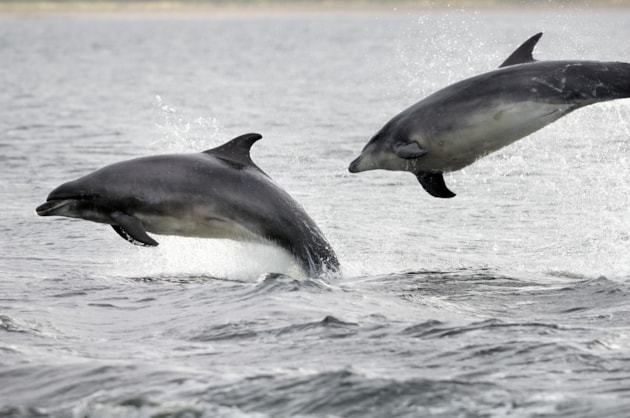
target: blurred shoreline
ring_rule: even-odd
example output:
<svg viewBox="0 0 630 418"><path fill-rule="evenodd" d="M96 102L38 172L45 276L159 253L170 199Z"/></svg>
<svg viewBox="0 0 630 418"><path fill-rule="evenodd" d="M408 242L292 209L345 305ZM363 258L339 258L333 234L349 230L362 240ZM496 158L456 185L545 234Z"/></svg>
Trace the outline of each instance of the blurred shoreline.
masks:
<svg viewBox="0 0 630 418"><path fill-rule="evenodd" d="M17 14L21 15L42 14L90 14L94 13L117 14L141 14L166 15L179 14L183 15L218 16L280 15L307 14L368 13L373 12L454 9L538 9L542 8L563 9L590 9L611 8L630 9L630 0L606 0L594 2L586 0L545 0L531 1L507 0L446 0L390 1L350 0L334 1L330 0L282 1L269 0L265 1L248 0L234 1L207 0L153 1L86 1L76 0L60 1L0 0L0 14Z"/></svg>

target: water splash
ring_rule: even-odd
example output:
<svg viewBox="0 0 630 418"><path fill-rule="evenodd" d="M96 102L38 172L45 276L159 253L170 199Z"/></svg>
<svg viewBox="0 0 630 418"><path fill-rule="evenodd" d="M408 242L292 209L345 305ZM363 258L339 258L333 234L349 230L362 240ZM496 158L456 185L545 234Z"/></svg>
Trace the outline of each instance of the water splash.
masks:
<svg viewBox="0 0 630 418"><path fill-rule="evenodd" d="M233 280L254 282L262 275L270 272L284 274L294 277L303 277L304 274L291 256L287 252L272 244L251 243L214 239L202 239L167 236L159 236L160 246L150 249L133 247L133 251L118 252L113 264L117 266L112 274L125 277L190 277L200 276Z"/></svg>
<svg viewBox="0 0 630 418"><path fill-rule="evenodd" d="M417 18L415 23L402 32L397 43L398 54L402 65L399 75L406 81L406 98L411 102L416 101L446 85L462 79L466 74L471 75L483 68L490 62L497 61L494 56L487 57L488 51L497 48L488 48L487 43L492 40L492 33L487 33L485 38L480 37L470 38L471 34L480 32L472 29L484 24L478 20L479 12L462 9L450 9L440 15L430 11ZM435 30L436 25L440 30Z"/></svg>
<svg viewBox="0 0 630 418"><path fill-rule="evenodd" d="M189 152L202 151L217 145L220 140L220 135L221 127L217 119L212 117L204 117L200 116L195 118L187 115L164 101L161 96L157 95L153 103L154 107L157 111L156 120L157 118L156 127L159 133L159 138L152 143L153 146L173 152Z"/></svg>

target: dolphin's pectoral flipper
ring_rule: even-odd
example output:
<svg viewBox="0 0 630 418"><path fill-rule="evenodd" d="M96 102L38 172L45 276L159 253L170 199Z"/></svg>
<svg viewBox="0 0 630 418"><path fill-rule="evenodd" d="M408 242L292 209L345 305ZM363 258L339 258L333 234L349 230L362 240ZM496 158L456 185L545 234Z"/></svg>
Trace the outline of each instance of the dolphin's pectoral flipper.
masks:
<svg viewBox="0 0 630 418"><path fill-rule="evenodd" d="M455 196L455 194L447 188L442 173L420 172L415 173L418 180L424 189L431 195L435 197L442 198L451 198Z"/></svg>
<svg viewBox="0 0 630 418"><path fill-rule="evenodd" d="M147 234L140 220L134 217L125 214L121 212L114 212L111 216L116 223L112 225L113 229L124 239L136 245L143 246L157 246L158 242L156 241Z"/></svg>
<svg viewBox="0 0 630 418"><path fill-rule="evenodd" d="M415 140L407 143L401 142L398 143L393 146L393 150L396 155L401 158L406 159L410 159L422 157L428 153L425 149L421 148L419 144Z"/></svg>
<svg viewBox="0 0 630 418"><path fill-rule="evenodd" d="M533 36L526 41L513 52L499 67L500 68L512 65L520 64L535 61L533 57L533 50L536 44L537 44L543 33L542 32Z"/></svg>

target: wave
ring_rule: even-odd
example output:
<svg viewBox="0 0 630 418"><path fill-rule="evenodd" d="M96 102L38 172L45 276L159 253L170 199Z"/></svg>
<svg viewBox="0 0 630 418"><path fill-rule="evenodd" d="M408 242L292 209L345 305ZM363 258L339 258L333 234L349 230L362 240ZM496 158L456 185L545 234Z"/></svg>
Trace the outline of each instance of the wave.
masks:
<svg viewBox="0 0 630 418"><path fill-rule="evenodd" d="M521 323L506 323L498 319L491 319L478 322L474 322L465 326L447 327L439 326L444 324L439 321L431 321L409 327L404 329L402 333L420 338L439 338L452 337L471 332L497 332L500 328L500 332L509 332L514 330L519 333L536 334L547 334L563 329L559 325L554 324L527 322ZM574 327L573 331L577 330Z"/></svg>
<svg viewBox="0 0 630 418"><path fill-rule="evenodd" d="M26 321L15 318L8 315L0 314L0 331L13 332L17 333L38 334L42 334L42 326L38 323L34 321Z"/></svg>
<svg viewBox="0 0 630 418"><path fill-rule="evenodd" d="M252 293L259 294L267 294L283 292L305 291L319 293L332 291L331 285L323 279L303 278L297 278L287 275L274 273L270 273L261 276Z"/></svg>
<svg viewBox="0 0 630 418"><path fill-rule="evenodd" d="M249 321L232 322L209 327L189 337L191 341L203 341L208 342L212 341L233 340L253 339L262 338L279 338L287 336L297 337L299 335L303 337L315 335L325 339L328 338L340 338L358 334L359 328L359 324L340 320L333 316L328 315L321 320L294 324L282 327L264 327L265 323L261 323Z"/></svg>
<svg viewBox="0 0 630 418"><path fill-rule="evenodd" d="M343 369L292 377L257 376L227 387L208 388L206 394L198 393L202 397L224 405L234 405L245 411L261 412L274 416L334 416L357 417L408 416L428 416L440 409L445 416L456 416L470 410L471 405L482 408L496 405L496 397L508 397L507 392L488 382L471 382L442 379L427 379L417 378L404 380L379 378L372 378L351 369Z"/></svg>

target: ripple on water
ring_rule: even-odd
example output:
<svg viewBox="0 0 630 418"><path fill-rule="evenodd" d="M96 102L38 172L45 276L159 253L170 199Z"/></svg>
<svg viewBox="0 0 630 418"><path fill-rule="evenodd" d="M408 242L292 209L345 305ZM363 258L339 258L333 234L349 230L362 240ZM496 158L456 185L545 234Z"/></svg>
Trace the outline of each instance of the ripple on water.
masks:
<svg viewBox="0 0 630 418"><path fill-rule="evenodd" d="M300 415L313 416L325 416L329 415L351 417L382 416L426 416L439 411L447 416L456 416L469 411L472 404L481 409L495 407L503 400L507 405L509 396L507 392L488 382L454 381L438 379L411 379L403 380L376 378L371 378L355 371L345 369L292 377L287 377L263 375L244 380L229 387L209 387L206 392L198 395L229 405L243 405L244 410L261 411L271 415L294 416Z"/></svg>
<svg viewBox="0 0 630 418"><path fill-rule="evenodd" d="M189 339L192 341L235 341L249 339L268 338L304 338L310 336L320 336L324 339L329 338L341 338L356 334L359 324L340 320L329 315L319 321L292 324L287 326L268 328L269 323L267 319L256 322L250 321L231 322L212 326L204 329L198 332L193 332Z"/></svg>
<svg viewBox="0 0 630 418"><path fill-rule="evenodd" d="M36 321L22 320L12 317L8 315L0 315L0 330L3 330L7 332L13 332L31 334L41 334L42 330L42 325Z"/></svg>

